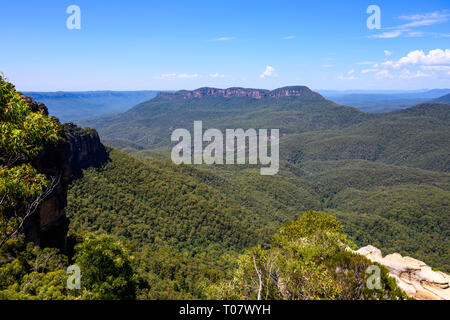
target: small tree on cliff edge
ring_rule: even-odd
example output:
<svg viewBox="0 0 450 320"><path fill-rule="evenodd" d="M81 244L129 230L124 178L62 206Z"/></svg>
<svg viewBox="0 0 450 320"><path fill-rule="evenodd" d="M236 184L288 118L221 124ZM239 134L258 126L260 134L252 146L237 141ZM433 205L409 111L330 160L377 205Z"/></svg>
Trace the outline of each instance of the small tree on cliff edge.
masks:
<svg viewBox="0 0 450 320"><path fill-rule="evenodd" d="M9 239L16 235L22 227L25 220L30 217L44 198L50 194L59 181L59 177L52 177L48 178L44 175L39 173L30 163L46 144L55 142L60 139L59 132L60 126L58 121L54 118L45 116L42 112L38 113L32 111L11 83L5 80L4 76L0 73L0 248Z"/></svg>

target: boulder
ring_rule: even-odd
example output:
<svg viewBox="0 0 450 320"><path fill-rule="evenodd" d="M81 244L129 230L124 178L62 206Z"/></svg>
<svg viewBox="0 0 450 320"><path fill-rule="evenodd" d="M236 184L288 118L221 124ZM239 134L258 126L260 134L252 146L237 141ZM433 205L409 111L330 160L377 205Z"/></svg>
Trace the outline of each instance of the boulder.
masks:
<svg viewBox="0 0 450 320"><path fill-rule="evenodd" d="M388 268L390 276L396 279L398 286L409 296L421 300L450 300L450 276L440 271L433 271L431 267L419 260L406 256L404 257L397 253L390 254L383 257L381 251L373 246L369 245L358 250L355 252L366 257L370 260L381 264Z"/></svg>

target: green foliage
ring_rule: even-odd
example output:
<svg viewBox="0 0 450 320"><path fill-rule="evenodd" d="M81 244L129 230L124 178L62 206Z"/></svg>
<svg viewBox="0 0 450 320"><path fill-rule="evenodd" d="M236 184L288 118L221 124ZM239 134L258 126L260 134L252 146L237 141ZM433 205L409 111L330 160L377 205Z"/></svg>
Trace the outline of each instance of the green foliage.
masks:
<svg viewBox="0 0 450 320"><path fill-rule="evenodd" d="M255 214L254 225L270 224L265 233L272 236L281 223L288 221L298 212L312 209L331 211L342 219L346 231L358 246L373 244L385 252L398 252L416 257L437 268L448 271L449 261L448 217L449 167L448 151L450 108L446 104L426 103L402 110L380 114L367 114L354 109L340 106L326 100L319 101L300 98L265 99L235 98L168 99L159 97L141 104L118 116L100 118L87 123L99 130L105 141L131 152L144 148L153 148L133 153L140 159L150 158L154 161L168 155L170 143L168 139L173 128L181 127L191 129L194 120L202 119L204 128L281 128L280 154L283 159L279 174L269 179L259 176L256 169L250 166L208 166L184 167L180 172L200 180ZM267 237L260 243L268 244Z"/></svg>
<svg viewBox="0 0 450 320"><path fill-rule="evenodd" d="M204 298L204 288L224 273L229 263L225 257L229 254L233 255L233 250L240 250L255 244L260 239L268 243L271 235L278 226L277 218L272 222L270 215L249 210L221 192L227 188L217 189L203 179L209 176L202 172L192 172L191 168L175 166L165 159L150 161L140 161L122 152L112 149L109 154L111 160L101 169L90 168L84 171L83 178L74 182L69 190L67 213L71 222L70 229L79 233L87 232L106 233L129 239L136 249L132 252L138 262L140 279L138 297L143 299L186 298ZM262 204L256 204L258 208L262 209ZM287 217L279 216L284 222Z"/></svg>
<svg viewBox="0 0 450 320"><path fill-rule="evenodd" d="M185 99L170 99L162 97L157 97L138 105L128 111L118 115L106 116L91 120L82 123L98 130L103 139L113 146L129 150L150 149L172 145L169 139L174 128L185 128L192 131L194 120L202 119L204 128L216 128L222 130L229 128L279 128L281 133L281 157L295 163L311 160L335 160L358 159L415 167L431 170L449 171L450 167L446 147L450 137L450 131L448 126L449 110L448 104L426 103L410 108L389 113L375 114L368 114L353 108L340 106L328 100L317 100L300 97L286 97L274 99L228 98L209 97Z"/></svg>
<svg viewBox="0 0 450 320"><path fill-rule="evenodd" d="M191 129L194 120L202 119L204 128L279 128L282 136L280 143L281 169L277 176L268 178L259 176L256 169L250 166L207 166L185 167L177 171L206 183L253 213L254 225L270 224L265 233L272 235L280 224L291 219L297 212L308 210L333 210L342 220L346 231L358 246L374 244L386 253L395 251L422 259L427 263L442 270L448 270L449 261L448 252L448 210L449 174L448 142L450 138L448 104L426 103L402 110L380 114L367 114L351 108L339 106L327 100L315 100L291 97L276 99L226 98L209 97L186 99L170 99L158 97L141 104L120 115L100 118L87 123L99 130L105 141L131 152L144 148L153 148L133 153L136 157L158 159L167 155L170 144L168 140L173 129L179 127ZM267 237L261 242L268 244ZM371 231L366 233L368 225Z"/></svg>
<svg viewBox="0 0 450 320"><path fill-rule="evenodd" d="M110 161L100 170L92 168L85 170L83 179L74 182L69 193L67 213L71 221L71 228L76 231L105 232L128 238L135 243L143 243L158 246L162 244L190 249L203 248L219 243L224 248L242 248L255 243L255 239L263 238L269 228L262 225L256 228L252 222L258 218L255 212L251 212L234 201L227 199L211 186L185 174L185 168L176 166L166 160L143 162L117 150L109 150Z"/></svg>
<svg viewBox="0 0 450 320"><path fill-rule="evenodd" d="M85 296L89 299L105 299L109 300L116 299L133 299L135 296L135 290L136 280L132 264L134 259L127 248L119 241L112 236L106 235L92 236L94 235L87 235L80 244L75 247L76 252L74 258L75 264L81 269L82 277L82 287L91 293Z"/></svg>
<svg viewBox="0 0 450 320"><path fill-rule="evenodd" d="M287 135L280 140L280 153L281 157L295 163L297 154L301 149L303 161L319 160L323 161L346 160L369 160L389 164L406 166L438 171L448 172L450 168L447 149L450 138L449 119L450 109L448 105L431 103L416 106L411 108L389 113L374 115L358 123L340 128L305 132L298 132Z"/></svg>
<svg viewBox="0 0 450 320"><path fill-rule="evenodd" d="M367 276L366 270L372 263L365 258L347 250L349 244L339 222L335 217L320 212L308 211L298 219L283 226L273 238L270 250L264 250L259 246L249 249L246 254L240 256L236 263L237 267L230 279L211 286L208 291L210 297L224 299L282 299L286 300L323 299L405 299L405 295L387 275L387 270L383 268L381 280L382 284L382 289L369 289L366 285Z"/></svg>
<svg viewBox="0 0 450 320"><path fill-rule="evenodd" d="M163 146L159 149L135 152L137 159L117 150L109 149L110 161L101 168L84 170L83 177L73 183L69 192L67 212L71 222L70 229L81 235L73 259L82 271L82 290L69 290L65 287L67 259L51 249L42 249L22 243L20 239L9 240L0 255L0 299L186 299L207 298L246 299L397 299L405 297L381 266L382 290L368 289L366 285L370 261L351 252L346 248L370 243L390 252L408 253L444 270L448 269L448 174L398 166L404 165L447 171L449 165L442 147L448 144L448 106L432 104L383 115L370 115L323 100L287 98L262 100L242 98L166 99L158 97L119 116L101 118L95 123L110 140L131 151L147 147ZM23 220L21 207L44 191L49 180L31 167L30 163L44 144L58 141L59 122L40 113L32 113L11 85L2 79L1 112L0 176L1 226L3 234L11 233ZM169 131L176 127L190 128L201 114L205 127L282 128L282 161L279 175L263 178L255 166L175 166L167 158ZM79 130L69 124L68 137ZM297 220L292 220L299 212L304 212ZM332 216L312 210L331 212Z"/></svg>
<svg viewBox="0 0 450 320"><path fill-rule="evenodd" d="M66 300L95 299L99 300L106 299L134 299L137 291L136 285L139 278L134 260L127 247L115 237L107 235L85 235L75 248L74 264L80 268L81 274L81 289L70 289L66 286L69 275L65 272L69 265L67 256L58 253L57 249L47 248L43 249L31 243L24 243L23 236L7 241L0 251L0 299L7 300Z"/></svg>
<svg viewBox="0 0 450 320"><path fill-rule="evenodd" d="M26 217L30 205L43 191L49 182L45 176L37 172L30 163L33 159L42 149L45 144L54 143L60 139L59 131L61 127L56 119L47 117L42 113L32 112L19 93L16 92L14 86L8 82L0 74L0 223L0 240L1 244L18 230Z"/></svg>
<svg viewBox="0 0 450 320"><path fill-rule="evenodd" d="M18 160L29 160L35 156L42 148L46 143L55 142L59 139L59 124L55 119L44 116L42 113L33 113L18 92L16 92L13 85L0 76L0 166L9 166Z"/></svg>
<svg viewBox="0 0 450 320"><path fill-rule="evenodd" d="M339 128L354 124L372 117L353 108L340 106L330 101L321 99L309 99L292 97L257 99L239 97L231 98L208 97L187 99L172 99L161 97L157 97L138 105L126 112L118 115L100 117L96 119L80 122L84 125L97 129L102 138L108 139L112 146L119 147L126 147L125 140L146 149L171 145L170 138L173 128L184 128L192 130L194 120L202 119L204 128L216 128L222 130L229 128L279 128L283 134L289 134L324 129Z"/></svg>
<svg viewBox="0 0 450 320"><path fill-rule="evenodd" d="M366 161L332 161L320 162L316 161L307 163L302 167L307 173L303 177L308 180L315 183L317 192L323 197L324 208L338 216L343 223L345 232L360 246L371 244L379 248L385 253L397 252L417 258L436 268L448 272L450 259L449 254L450 245L448 232L450 222L448 212L450 195L448 174L404 167L384 165Z"/></svg>
<svg viewBox="0 0 450 320"><path fill-rule="evenodd" d="M73 299L77 297L66 288L67 276L65 270L68 264L66 256L59 254L57 249L46 248L42 249L30 243L26 244L23 240L23 237L19 237L8 241L0 251L0 299L53 300Z"/></svg>
<svg viewBox="0 0 450 320"><path fill-rule="evenodd" d="M267 248L272 237L282 224L293 219L299 211L310 209L325 210L339 217L351 239L359 246L373 244L387 252L399 252L423 259L430 265L444 269L448 264L444 254L449 241L444 238L425 238L439 234L420 228L428 221L416 216L413 210L408 216L408 210L428 202L428 207L422 209L429 215L441 220L445 218L438 195L447 186L447 177L439 173L404 167L383 165L366 161L306 162L300 169L282 161L280 173L273 177L261 177L258 169L250 166L174 166L164 156L164 152L142 151L136 154L142 161L111 148L109 152L111 161L102 168L85 170L83 178L74 182L69 192L69 205L67 209L71 222L71 229L75 231L105 232L129 239L133 242L140 280L137 295L139 299L185 299L212 297L211 285L229 276L237 254L258 243ZM326 215L320 219L315 220L316 215L305 215L303 225L335 229L327 241L327 245L311 247L303 251L302 255L322 254L326 251L339 252L338 242L353 246L343 235L340 225ZM345 290L341 288L340 297L351 296L353 288L363 296L365 276L360 271L366 265L343 262L341 268L349 270L349 274L359 274L357 278L337 277L323 261L322 266L335 281L346 283ZM389 206L379 206L384 200L364 196L353 203L364 204L366 208L346 206L347 198L343 196L353 189L369 193L375 185L391 189L385 194L393 198ZM200 212L198 206L190 206L186 216L179 209L193 201L188 199L198 197L217 204L215 208L225 211L214 211L211 206L204 206ZM390 207L405 208L402 224L395 222L395 214L382 218L373 213L386 211ZM414 195L406 199L404 193L420 186L435 188L435 196L425 192L415 200ZM224 224L227 220L225 208L233 207L237 218L226 230L214 227L216 223ZM306 273L318 266L313 260L303 271L311 277L324 277L323 270L316 274ZM370 224L358 223L369 214L373 217ZM390 187L410 183L404 190ZM281 229L298 230L294 223ZM237 240L250 234L250 240L242 242ZM223 292L223 297L232 298L236 296ZM304 233L311 234L312 230L304 229ZM418 227L411 231L411 223ZM387 231L387 226L397 229ZM274 238L282 236L282 230ZM244 230L235 233L231 230ZM429 220L431 226L435 220Z"/></svg>

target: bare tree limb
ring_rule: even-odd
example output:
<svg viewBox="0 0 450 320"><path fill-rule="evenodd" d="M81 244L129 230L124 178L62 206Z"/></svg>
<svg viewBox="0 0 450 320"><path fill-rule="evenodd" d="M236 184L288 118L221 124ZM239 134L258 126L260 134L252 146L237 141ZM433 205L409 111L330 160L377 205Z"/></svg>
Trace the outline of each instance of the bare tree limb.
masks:
<svg viewBox="0 0 450 320"><path fill-rule="evenodd" d="M257 268L255 256L253 254L253 258L255 270L257 274L259 281L259 286L257 300L261 300L262 283L262 281L261 270Z"/></svg>
<svg viewBox="0 0 450 320"><path fill-rule="evenodd" d="M8 193L6 189L5 193L0 201L0 205L2 205L2 204L6 198L6 197Z"/></svg>

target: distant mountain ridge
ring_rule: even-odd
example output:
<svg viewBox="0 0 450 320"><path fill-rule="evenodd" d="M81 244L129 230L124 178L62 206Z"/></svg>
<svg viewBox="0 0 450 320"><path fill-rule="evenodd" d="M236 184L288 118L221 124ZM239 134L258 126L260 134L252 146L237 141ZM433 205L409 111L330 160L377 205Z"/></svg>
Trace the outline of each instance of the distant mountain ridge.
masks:
<svg viewBox="0 0 450 320"><path fill-rule="evenodd" d="M201 88L191 91L184 90L173 93L160 93L157 97L137 105L124 113L108 115L80 122L84 125L98 129L103 139L107 139L111 145L125 149L126 141L144 148L152 148L170 145L170 135L175 128L191 128L195 120L203 120L205 127L222 129L231 128L281 128L285 134L324 129L345 127L373 116L362 112L354 108L340 106L324 98L319 94L304 86L292 86L273 90L236 88L221 89L213 88Z"/></svg>
<svg viewBox="0 0 450 320"><path fill-rule="evenodd" d="M346 107L325 99L306 87L296 86L273 90L234 88L225 89L203 88L191 91L179 91L171 94L163 93L152 99L137 105L124 113L107 116L81 122L86 126L96 128L102 138L107 144L129 151L171 146L170 138L172 131L177 128L191 129L195 120L202 120L205 127L223 130L227 128L279 128L282 136L280 148L282 159L323 160L337 160L358 159L382 162L387 164L404 165L430 170L449 172L450 168L446 148L450 133L448 124L450 113L449 104L425 103L412 107L387 113L372 114L363 112L351 107Z"/></svg>
<svg viewBox="0 0 450 320"><path fill-rule="evenodd" d="M45 104L51 114L57 117L63 122L76 122L82 119L91 118L107 114L123 112L131 108L135 105L153 98L157 95L158 91L97 91L75 92L67 92L60 91L56 92L22 92L26 95L31 97L37 101Z"/></svg>
<svg viewBox="0 0 450 320"><path fill-rule="evenodd" d="M301 97L310 99L325 100L325 98L318 93L313 91L305 86L287 86L289 87L284 87L273 90L245 88L238 87L234 87L223 89L208 87L200 88L192 91L184 90L178 91L174 93L164 92L159 93L157 97L164 98L180 98L187 99L192 98L215 97L229 98L236 97L247 97L256 99L269 98L292 97Z"/></svg>
<svg viewBox="0 0 450 320"><path fill-rule="evenodd" d="M356 91L358 90L346 91L318 90L324 97L342 105L346 105L355 107L365 112L376 113L388 112L407 108L421 103L432 102L449 103L448 98L445 100L438 100L443 96L450 94L450 89L433 89L431 90L398 92L396 91L379 91Z"/></svg>
<svg viewBox="0 0 450 320"><path fill-rule="evenodd" d="M447 94L438 98L434 99L433 102L439 103L443 103L450 104L450 93L448 94Z"/></svg>

